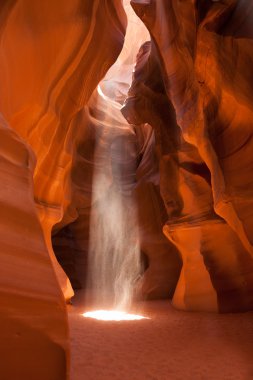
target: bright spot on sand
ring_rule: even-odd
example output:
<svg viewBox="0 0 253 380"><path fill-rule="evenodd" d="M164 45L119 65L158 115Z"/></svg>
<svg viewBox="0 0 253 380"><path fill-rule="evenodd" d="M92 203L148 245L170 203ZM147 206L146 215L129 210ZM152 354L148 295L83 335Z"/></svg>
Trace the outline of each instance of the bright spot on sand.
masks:
<svg viewBox="0 0 253 380"><path fill-rule="evenodd" d="M148 319L150 319L149 318L139 315L133 314L129 314L125 312L121 311L111 310L95 310L97 311L86 312L82 314L84 317L98 319L96 320L111 321L120 321Z"/></svg>

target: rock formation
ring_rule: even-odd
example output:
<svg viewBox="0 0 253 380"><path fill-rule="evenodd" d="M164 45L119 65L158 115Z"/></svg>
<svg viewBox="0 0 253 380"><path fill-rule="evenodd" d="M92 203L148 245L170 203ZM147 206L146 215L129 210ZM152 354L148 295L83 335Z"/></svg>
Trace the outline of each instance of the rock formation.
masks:
<svg viewBox="0 0 253 380"><path fill-rule="evenodd" d="M173 300L175 306L185 310L235 311L252 309L253 268L251 239L252 235L252 216L250 210L253 192L251 177L253 167L251 153L253 123L250 99L252 88L250 82L253 51L251 20L253 7L243 1L202 2L154 1L134 1L130 3L150 31L153 43L143 46L139 53L132 86L123 113L132 124L149 123L155 130L157 147L160 158L161 192L168 214L168 221L164 227L164 233L178 247L183 259L183 268Z"/></svg>
<svg viewBox="0 0 253 380"><path fill-rule="evenodd" d="M68 331L64 297L68 299L74 295L68 278L57 261L52 248L51 236L52 229L59 229L77 219L78 189L72 179L75 154L83 125L79 123L80 114L96 86L116 59L122 48L126 25L126 17L120 0L68 1L32 2L28 0L6 0L1 4L0 21L1 54L0 59L0 85L1 139L0 155L1 171L1 265L0 319L1 325L1 380L37 379L65 379L68 372Z"/></svg>
<svg viewBox="0 0 253 380"><path fill-rule="evenodd" d="M1 187L0 194L1 210L0 215L1 233L0 237L1 243L0 312L1 334L1 372L0 376L2 380L37 379L47 379L50 372L51 378L62 380L66 377L68 348L67 343L68 332L64 298L59 287L56 276L53 270L35 207L33 189L33 172L35 164L35 156L29 147L7 124L1 116L0 127L1 144L0 153L0 167Z"/></svg>
<svg viewBox="0 0 253 380"><path fill-rule="evenodd" d="M48 378L63 380L68 377L68 333L65 304L73 295L73 288L86 285L91 213L99 218L98 207L116 186L124 199L133 198L137 206L137 229L143 263L142 283L138 290L143 298L172 298L174 306L184 310L231 312L251 310L253 306L253 187L252 140L253 131L252 90L253 50L253 5L248 0L131 0L136 16L130 15L129 0L55 0L49 1L3 0L0 12L0 165L1 189L0 233L1 251L0 321L2 333L0 378L4 380L44 380ZM105 187L103 193L91 191L97 166L104 171ZM124 7L128 14L130 26L125 39L127 21ZM132 80L131 75L137 53L136 64Z"/></svg>
<svg viewBox="0 0 253 380"><path fill-rule="evenodd" d="M58 7L59 3L55 0L49 4L44 3L39 5L21 1L4 4L3 15L8 19L2 31L2 50L3 54L0 77L3 84L0 91L1 110L8 122L32 148L37 158L37 163L34 175L34 183L35 199L39 209L43 228L52 258L54 258L50 245L52 227L63 218L75 220L75 206L72 202L74 190L71 183L71 170L76 141L75 136L78 132L80 112L86 103L95 87L117 57L123 45L126 19L119 1L86 2L75 1L70 4L67 0ZM57 266L58 273L67 298L73 294L67 284L67 279ZM109 21L113 16L114 22Z"/></svg>

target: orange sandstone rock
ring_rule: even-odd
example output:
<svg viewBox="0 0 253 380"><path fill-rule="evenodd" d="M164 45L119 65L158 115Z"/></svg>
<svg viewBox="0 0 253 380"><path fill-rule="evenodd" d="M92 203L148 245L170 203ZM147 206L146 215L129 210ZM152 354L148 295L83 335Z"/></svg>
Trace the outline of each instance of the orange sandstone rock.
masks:
<svg viewBox="0 0 253 380"><path fill-rule="evenodd" d="M72 170L77 144L76 136L83 132L79 121L80 114L96 86L116 59L123 45L126 22L121 0L69 1L32 2L28 0L2 1L0 13L0 39L1 43L0 66L0 111L6 121L1 119L0 135L1 218L1 285L0 298L1 310L0 317L2 333L0 378L4 380L44 380L49 378L63 380L68 376L68 338L66 314L63 293L67 300L73 295L69 280L55 258L51 241L51 234L56 224L65 225L77 219L78 188L72 182Z"/></svg>
<svg viewBox="0 0 253 380"><path fill-rule="evenodd" d="M67 222L75 220L77 216L73 202L75 190L71 180L71 172L76 141L75 137L79 127L79 113L87 102L93 90L117 57L123 45L126 21L122 5L119 0L107 1L62 1L59 7L59 1L53 0L49 4L26 1L5 2L1 11L2 27L0 31L1 40L0 78L2 85L0 91L0 110L13 129L31 146L35 154L37 162L34 174L34 193L49 251L66 298L70 298L73 294L67 278L55 261L50 241L53 226L66 218Z"/></svg>
<svg viewBox="0 0 253 380"><path fill-rule="evenodd" d="M252 74L252 55L253 48L251 23L253 8L252 4L237 0L227 0L223 2L195 2L187 1L183 3L176 0L170 1L133 1L131 3L148 28L159 51L164 75L167 93L175 109L177 122L181 129L185 140L196 146L202 159L206 164L211 173L214 208L217 214L223 218L237 234L248 252L252 255L252 235L250 217L244 210L252 204L252 164L252 158L249 153L252 142L252 123L253 117L250 102L252 91L251 83L249 79Z"/></svg>
<svg viewBox="0 0 253 380"><path fill-rule="evenodd" d="M251 68L247 66L253 56L252 41L250 37L250 28L241 27L236 31L233 27L236 14L241 16L248 26L252 7L248 5L243 17L243 2L218 2L198 3L198 9L192 2L164 1L131 1L132 5L151 33L153 45L146 44L140 49L128 99L122 111L129 122L136 124L149 123L155 130L158 154L160 158L161 192L168 214L168 220L164 228L164 234L179 248L183 261L183 266L173 301L176 307L187 310L202 310L228 312L252 309L253 267L251 244L251 219L252 190L251 181L252 157L249 153L251 142L253 120L249 103L250 87L247 81ZM241 33L249 36L248 40L244 41L237 36ZM242 69L234 63L239 59L243 61ZM232 42L238 47L235 55Z"/></svg>
<svg viewBox="0 0 253 380"><path fill-rule="evenodd" d="M35 162L35 157L28 145L10 128L1 115L0 124L0 176L1 180L0 201L1 205L0 222L1 260L0 293L0 317L1 343L0 350L1 360L0 379L5 380L13 380L30 379L44 380L50 378L57 380L63 380L67 376L69 356L67 318L64 299L49 257L46 245L34 202L33 185L33 173Z"/></svg>

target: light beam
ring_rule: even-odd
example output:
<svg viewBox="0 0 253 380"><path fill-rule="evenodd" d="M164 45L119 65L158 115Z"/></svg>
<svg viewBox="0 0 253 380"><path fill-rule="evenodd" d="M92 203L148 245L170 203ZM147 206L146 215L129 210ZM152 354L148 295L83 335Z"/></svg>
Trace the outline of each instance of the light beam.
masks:
<svg viewBox="0 0 253 380"><path fill-rule="evenodd" d="M97 320L108 321L129 321L136 320L149 319L148 317L140 316L142 315L131 314L123 311L115 310L96 310L94 311L86 312L82 314L84 317L88 318L92 318Z"/></svg>

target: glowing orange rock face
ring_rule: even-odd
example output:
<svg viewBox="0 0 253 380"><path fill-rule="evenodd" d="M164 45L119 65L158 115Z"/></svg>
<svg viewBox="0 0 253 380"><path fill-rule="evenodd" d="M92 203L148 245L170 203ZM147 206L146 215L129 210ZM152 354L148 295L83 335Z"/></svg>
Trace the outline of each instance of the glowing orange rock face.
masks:
<svg viewBox="0 0 253 380"><path fill-rule="evenodd" d="M58 284L48 253L34 202L32 184L32 178L35 162L35 158L31 150L21 138L10 128L1 116L0 123L0 137L1 141L0 154L0 176L2 184L0 194L1 211L0 218L1 232L0 236L1 246L0 308L1 338L2 342L0 350L1 360L1 378L15 380L29 378L46 379L49 373L56 379L64 379L66 375L67 343L68 335L65 302Z"/></svg>
<svg viewBox="0 0 253 380"><path fill-rule="evenodd" d="M0 67L0 111L6 121L1 121L1 145L0 150L1 160L1 261L0 324L3 329L1 349L1 380L44 379L49 377L55 380L64 380L67 375L67 362L68 340L66 312L60 286L66 298L71 298L73 292L67 277L56 261L51 246L51 230L56 223L66 224L76 218L75 212L78 190L72 183L71 172L77 143L76 136L80 136L83 127L79 122L79 114L100 80L115 60L123 45L126 20L121 1L91 1L87 0L36 2L16 0L2 2L0 14L0 34L1 44Z"/></svg>
<svg viewBox="0 0 253 380"><path fill-rule="evenodd" d="M136 124L147 122L154 127L160 160L161 190L169 218L163 232L180 250L184 264L173 302L179 308L188 310L233 311L253 309L252 291L253 287L252 214L253 191L252 176L252 150L253 118L251 101L252 85L250 78L252 74L253 48L251 25L253 6L242 1L208 2L151 1L145 2L132 0L131 4L150 32L154 45L151 52L147 44L140 52L129 98L123 111L127 119ZM156 79L160 72L160 83Z"/></svg>
<svg viewBox="0 0 253 380"><path fill-rule="evenodd" d="M0 90L0 101L2 113L11 126L32 148L36 156L37 163L34 175L34 183L35 199L38 205L46 240L50 241L52 227L62 220L64 213L68 219L75 219L75 205L71 204L75 190L72 186L70 172L72 167L76 141L75 137L80 129L78 114L86 103L95 87L117 57L123 44L126 19L119 1L104 2L96 1L64 1L59 8L59 2L55 0L48 4L32 4L28 1L6 2L2 12L8 22L3 22L1 45L2 54L0 78L3 84ZM64 282L63 274L59 273L60 282ZM72 295L70 291L66 288L66 296ZM72 208L69 212L70 203Z"/></svg>

